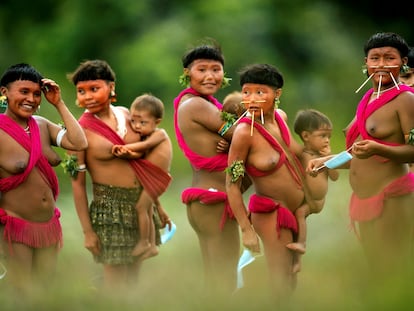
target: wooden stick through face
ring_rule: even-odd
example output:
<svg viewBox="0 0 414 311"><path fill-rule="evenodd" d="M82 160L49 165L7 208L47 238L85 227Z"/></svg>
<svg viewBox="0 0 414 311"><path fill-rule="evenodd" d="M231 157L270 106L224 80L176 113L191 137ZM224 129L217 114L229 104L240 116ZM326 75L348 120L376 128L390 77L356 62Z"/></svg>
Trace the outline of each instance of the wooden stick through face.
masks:
<svg viewBox="0 0 414 311"><path fill-rule="evenodd" d="M379 80L378 89L377 96L377 100L379 98L380 94L382 79L382 75L380 75Z"/></svg>
<svg viewBox="0 0 414 311"><path fill-rule="evenodd" d="M251 117L251 123L250 136L254 135L253 134L254 122L255 115L255 111L253 109Z"/></svg>
<svg viewBox="0 0 414 311"><path fill-rule="evenodd" d="M362 84L355 92L356 93L358 93L369 80L374 76L375 72L371 74Z"/></svg>

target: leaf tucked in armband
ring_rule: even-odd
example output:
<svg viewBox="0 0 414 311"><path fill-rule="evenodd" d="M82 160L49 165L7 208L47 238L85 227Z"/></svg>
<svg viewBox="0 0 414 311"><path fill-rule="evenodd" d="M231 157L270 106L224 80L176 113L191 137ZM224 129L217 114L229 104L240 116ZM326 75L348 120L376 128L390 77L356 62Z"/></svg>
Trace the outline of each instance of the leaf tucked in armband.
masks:
<svg viewBox="0 0 414 311"><path fill-rule="evenodd" d="M414 145L414 129L411 129L408 135L407 144Z"/></svg>
<svg viewBox="0 0 414 311"><path fill-rule="evenodd" d="M225 169L225 172L229 174L231 177L231 182L235 183L240 177L244 177L245 173L245 169L242 160L235 160L230 166Z"/></svg>
<svg viewBox="0 0 414 311"><path fill-rule="evenodd" d="M80 170L80 168L78 164L78 159L76 155L70 155L66 154L64 159L61 164L65 173L68 173L71 177L75 179L77 177L78 173Z"/></svg>

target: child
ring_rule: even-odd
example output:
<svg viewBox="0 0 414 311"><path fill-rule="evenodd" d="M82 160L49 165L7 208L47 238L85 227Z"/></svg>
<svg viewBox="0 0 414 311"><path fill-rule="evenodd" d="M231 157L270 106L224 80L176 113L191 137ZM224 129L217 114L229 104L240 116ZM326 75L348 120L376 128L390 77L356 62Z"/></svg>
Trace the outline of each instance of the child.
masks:
<svg viewBox="0 0 414 311"><path fill-rule="evenodd" d="M131 128L141 136L141 141L124 145L114 145L112 152L117 156L121 155L133 158L143 157L152 163L169 172L172 159L172 147L170 139L165 130L157 128L163 117L164 111L164 105L160 99L149 94L143 94L135 99L130 108ZM155 231L153 219L153 206L152 201L144 192L141 196L136 206L139 224L140 238L138 243L132 252L132 256L142 256L143 259L154 256L158 254L155 238ZM162 207L157 200L155 204L161 220L161 229L167 225L171 227L171 222L166 212Z"/></svg>
<svg viewBox="0 0 414 311"><path fill-rule="evenodd" d="M302 164L305 168L309 160L313 158L324 156L331 154L330 144L330 140L332 129L332 124L328 117L319 111L312 109L306 109L298 112L294 121L294 131L300 137L304 144L302 159ZM298 224L298 234L296 242L287 244L288 248L300 254L304 254L306 250L306 217L310 214L315 213L319 213L322 209L325 202L325 198L328 188L328 179L335 181L339 178L339 174L337 170L328 169L324 173L320 174L316 177L306 176L306 182L313 200L314 201L313 208L309 205L305 204L298 208L295 213ZM299 260L294 268L297 273L300 269Z"/></svg>

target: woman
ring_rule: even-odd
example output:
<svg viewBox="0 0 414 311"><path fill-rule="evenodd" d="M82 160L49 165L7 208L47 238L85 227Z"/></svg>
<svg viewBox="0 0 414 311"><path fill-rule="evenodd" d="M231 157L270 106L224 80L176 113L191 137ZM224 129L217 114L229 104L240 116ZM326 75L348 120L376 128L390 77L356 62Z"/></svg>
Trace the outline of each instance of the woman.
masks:
<svg viewBox="0 0 414 311"><path fill-rule="evenodd" d="M231 293L236 287L237 266L239 254L239 235L237 223L231 216L225 191L225 175L224 170L227 165L227 153L216 153L216 148L222 137L229 141L231 137L232 129L222 130L224 122L221 118L221 104L213 95L222 87L224 76L224 58L218 45L205 44L195 47L186 53L182 59L184 70L184 79L190 86L183 90L174 101L175 112L174 117L176 135L179 146L190 162L193 174L191 187L184 190L182 194L182 200L187 206L187 214L189 221L199 240L204 268L205 281L208 292Z"/></svg>
<svg viewBox="0 0 414 311"><path fill-rule="evenodd" d="M399 277L407 273L412 266L412 253L414 222L414 175L410 173L408 163L413 162L414 156L414 89L398 82L400 73L407 63L408 46L402 37L394 33L376 33L368 39L364 47L367 81L371 79L372 87L364 95L357 108L356 115L346 129L346 148L352 150L353 159L344 166L349 168L349 181L353 192L350 203L350 218L358 232L370 266L376 276L386 275ZM308 171L312 172L327 158L309 161Z"/></svg>
<svg viewBox="0 0 414 311"><path fill-rule="evenodd" d="M0 227L3 238L1 247L7 260L7 277L13 286L30 289L34 285L47 285L56 268L58 251L62 243L62 231L59 219L60 212L55 203L59 192L57 177L52 167L60 163L60 157L50 146L56 146L71 150L84 150L88 145L82 130L62 99L59 85L55 81L45 78L34 68L27 64L17 64L8 68L1 77L0 90L7 102L6 112L0 116L0 139L2 147L0 149ZM55 107L63 121L64 128L42 117L34 115L39 109L43 93L48 102Z"/></svg>
<svg viewBox="0 0 414 311"><path fill-rule="evenodd" d="M254 252L260 252L259 236L263 244L265 256L267 263L272 292L276 300L286 297L295 285L295 274L293 270L295 252L288 249L286 245L293 242L294 236L297 231L297 225L294 213L298 207L302 205L304 201L300 172L296 170L296 155L301 155L302 147L294 141L282 116L274 108L282 93L283 78L280 72L273 66L266 64L255 64L245 67L240 73L240 84L242 88L243 101L251 116L242 119L234 132L229 153L226 186L229 202L236 218L241 228L243 245L248 249ZM241 190L241 178L246 172L254 185L255 192L250 199L249 210L245 208Z"/></svg>
<svg viewBox="0 0 414 311"><path fill-rule="evenodd" d="M89 144L85 151L74 153L71 158L75 163L67 166L75 167L73 174L72 185L76 209L84 235L85 246L93 255L96 261L103 264L104 276L104 288L113 291L114 288L121 290L132 284L136 280L142 260L132 254L134 247L138 244L139 234L136 211L135 207L138 203L152 205L159 194L160 189L166 173L161 169L142 159L130 160L117 157L112 153L113 146L140 141L140 135L132 130L128 108L111 104L116 100L115 87L115 74L107 62L100 60L89 60L80 64L76 70L69 77L76 87L78 105L86 109L79 120ZM93 199L88 208L88 203L86 179L86 170L91 177L93 192ZM171 178L167 176L168 184Z"/></svg>

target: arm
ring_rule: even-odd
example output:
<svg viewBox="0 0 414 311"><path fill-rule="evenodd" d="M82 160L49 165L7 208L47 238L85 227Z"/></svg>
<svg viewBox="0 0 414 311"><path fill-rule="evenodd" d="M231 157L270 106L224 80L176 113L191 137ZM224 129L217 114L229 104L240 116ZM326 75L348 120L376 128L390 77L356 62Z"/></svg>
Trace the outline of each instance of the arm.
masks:
<svg viewBox="0 0 414 311"><path fill-rule="evenodd" d="M250 130L246 126L241 126L236 129L230 148L228 162L228 167L226 170L226 190L231 208L241 229L242 235L242 241L244 246L254 252L260 252L260 247L259 240L255 231L250 222L248 211L244 203L241 190L241 186L246 163L251 142Z"/></svg>
<svg viewBox="0 0 414 311"><path fill-rule="evenodd" d="M78 173L77 177L71 179L72 183L73 198L74 200L76 210L84 236L84 245L92 254L97 255L100 253L100 247L99 238L93 230L89 214L87 193L86 190L86 172L83 171ZM74 154L78 157L78 164L80 165L85 163L85 156L84 152L78 152Z"/></svg>
<svg viewBox="0 0 414 311"><path fill-rule="evenodd" d="M65 149L77 151L86 149L88 144L84 132L75 118L69 110L62 99L59 85L51 79L42 79L43 87L43 91L46 98L52 105L54 105L62 119L66 129L66 132L58 133L61 131L61 127L51 122L48 122L48 128L51 140L57 146L59 145ZM58 134L59 136L60 144L58 141Z"/></svg>

